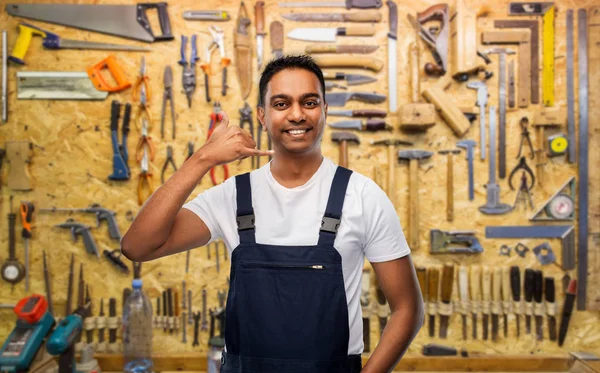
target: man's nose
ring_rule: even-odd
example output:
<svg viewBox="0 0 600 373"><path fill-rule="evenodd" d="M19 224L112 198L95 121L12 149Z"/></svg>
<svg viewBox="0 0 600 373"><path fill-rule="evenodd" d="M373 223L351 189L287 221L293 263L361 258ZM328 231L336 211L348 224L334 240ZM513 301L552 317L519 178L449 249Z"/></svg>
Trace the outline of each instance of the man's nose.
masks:
<svg viewBox="0 0 600 373"><path fill-rule="evenodd" d="M305 117L302 106L299 104L293 104L288 111L288 117L287 119L291 122L300 122L305 120Z"/></svg>

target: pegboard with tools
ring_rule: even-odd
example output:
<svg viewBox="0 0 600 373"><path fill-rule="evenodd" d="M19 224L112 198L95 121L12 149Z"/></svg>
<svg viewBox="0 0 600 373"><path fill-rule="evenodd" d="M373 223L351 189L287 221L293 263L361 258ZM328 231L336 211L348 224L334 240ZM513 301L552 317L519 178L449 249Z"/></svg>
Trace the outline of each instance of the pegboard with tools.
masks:
<svg viewBox="0 0 600 373"><path fill-rule="evenodd" d="M274 1L173 1L142 9L144 16L136 20L136 3L121 0L117 6L84 1L75 6L58 2L4 4L0 12L3 35L2 123L0 127L0 210L5 224L0 224L1 304L8 306L31 294L45 294L57 320L91 300L91 314L78 349L89 343L102 353L117 354L122 350L118 324L133 272L132 262L119 254L119 241L150 194L159 188L210 136L219 111L226 111L232 122L251 132L261 149L269 149L271 142L255 119L260 73L269 60L289 54L310 54L324 70L329 108L322 148L325 157L375 180L394 204L410 246L427 307L426 323L409 349L407 357L427 354L540 355L600 350L600 174L599 131L600 85L600 5L578 0L533 3L454 0L447 3L360 0L325 3ZM163 353L198 352L205 356L210 338L218 337L219 322L227 297L230 255L223 241L145 264L139 273L154 309L154 347ZM362 301L366 357L374 349L390 311L368 263L364 269ZM214 169L196 188L189 199L228 178L265 165L266 158L250 158ZM9 308L0 308L0 341L7 339L16 319ZM563 328L565 303L574 304L568 327ZM104 22L86 22L91 15L104 17ZM211 336L211 317L217 321Z"/></svg>

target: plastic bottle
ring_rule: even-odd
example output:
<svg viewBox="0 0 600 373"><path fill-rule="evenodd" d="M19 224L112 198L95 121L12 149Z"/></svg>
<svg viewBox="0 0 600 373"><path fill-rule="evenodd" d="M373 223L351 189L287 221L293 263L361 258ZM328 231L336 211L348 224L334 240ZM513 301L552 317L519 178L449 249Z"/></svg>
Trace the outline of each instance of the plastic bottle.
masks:
<svg viewBox="0 0 600 373"><path fill-rule="evenodd" d="M132 283L133 290L131 294L127 299L123 308L122 331L123 329L124 369L124 373L151 373L153 368L152 355L152 306L149 300L142 290L142 279L134 279Z"/></svg>

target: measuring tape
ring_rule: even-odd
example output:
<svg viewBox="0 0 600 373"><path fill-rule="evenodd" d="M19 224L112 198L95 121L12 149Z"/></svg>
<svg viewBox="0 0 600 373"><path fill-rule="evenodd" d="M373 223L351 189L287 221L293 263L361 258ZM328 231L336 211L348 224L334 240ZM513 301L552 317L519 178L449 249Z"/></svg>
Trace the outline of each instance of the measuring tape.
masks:
<svg viewBox="0 0 600 373"><path fill-rule="evenodd" d="M557 195L548 203L546 207L546 211L547 215L552 217L556 219L567 219L572 216L574 210L574 206L573 199L569 195L561 193Z"/></svg>
<svg viewBox="0 0 600 373"><path fill-rule="evenodd" d="M565 154L567 150L569 143L567 137L563 134L559 134L552 136L548 137L548 141L550 156L556 156Z"/></svg>

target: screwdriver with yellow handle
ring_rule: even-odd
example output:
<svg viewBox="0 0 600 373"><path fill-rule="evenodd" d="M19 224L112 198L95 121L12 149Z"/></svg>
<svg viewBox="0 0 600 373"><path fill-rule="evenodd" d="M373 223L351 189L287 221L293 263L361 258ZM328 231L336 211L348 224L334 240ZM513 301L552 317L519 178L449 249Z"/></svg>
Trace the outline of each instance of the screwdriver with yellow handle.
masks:
<svg viewBox="0 0 600 373"><path fill-rule="evenodd" d="M77 40L63 39L58 35L27 23L22 22L18 24L19 34L9 59L14 62L20 64L25 64L24 59L33 36L41 36L43 39L42 46L47 49L75 49L98 50L146 51L151 50L146 47L132 46L117 44L101 43Z"/></svg>

